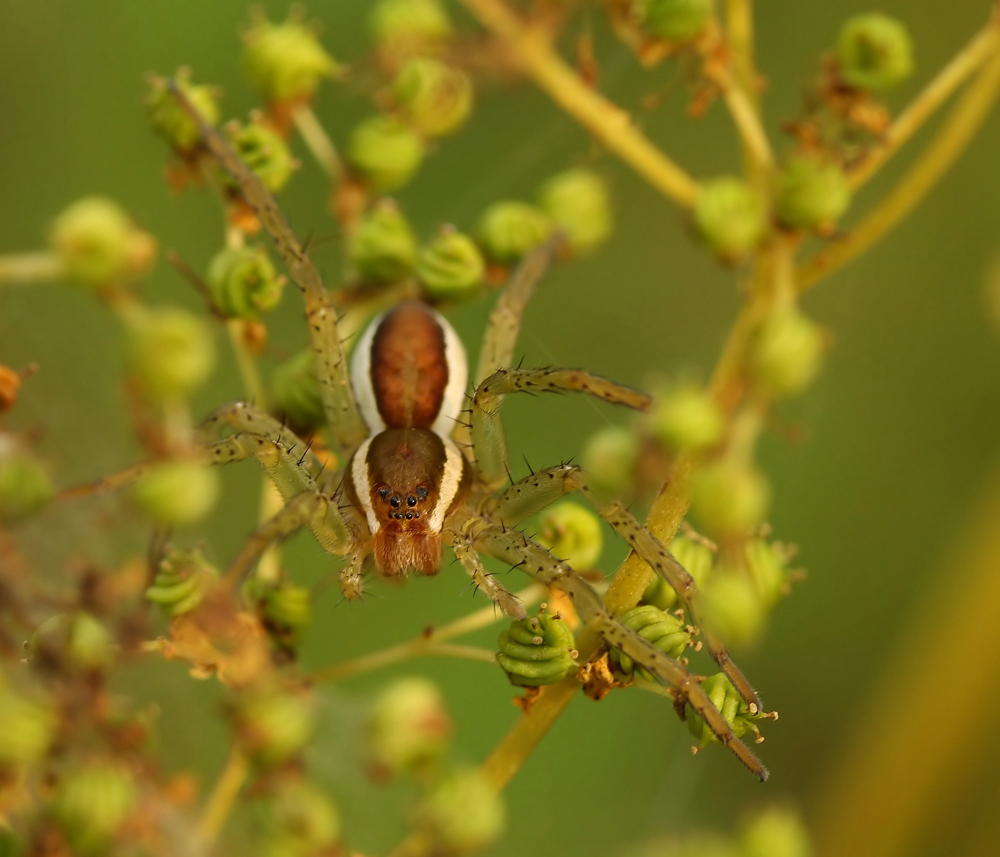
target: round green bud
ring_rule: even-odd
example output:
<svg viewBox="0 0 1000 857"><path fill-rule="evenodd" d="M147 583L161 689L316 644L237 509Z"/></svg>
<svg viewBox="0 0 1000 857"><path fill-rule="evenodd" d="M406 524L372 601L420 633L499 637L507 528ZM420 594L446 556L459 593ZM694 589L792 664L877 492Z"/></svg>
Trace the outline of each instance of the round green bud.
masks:
<svg viewBox="0 0 1000 857"><path fill-rule="evenodd" d="M133 775L118 763L103 760L81 764L66 771L59 782L52 804L52 811L56 821L75 852L84 855L104 854L115 834L128 819L137 800Z"/></svg>
<svg viewBox="0 0 1000 857"><path fill-rule="evenodd" d="M371 11L369 23L373 39L380 47L399 55L411 55L415 53L433 53L453 35L453 27L441 0L378 0Z"/></svg>
<svg viewBox="0 0 1000 857"><path fill-rule="evenodd" d="M191 611L201 603L205 596L216 584L219 578L218 570L210 564L199 548L171 549L160 562L151 585L145 591L145 599L158 605L169 617L177 616Z"/></svg>
<svg viewBox="0 0 1000 857"><path fill-rule="evenodd" d="M882 13L874 12L851 17L843 26L838 37L836 49L840 76L844 83L861 90L885 91L895 87L907 79L914 70L913 45L908 29L899 21Z"/></svg>
<svg viewBox="0 0 1000 857"><path fill-rule="evenodd" d="M615 496L622 496L628 491L633 483L634 476L640 453L638 437L633 430L625 426L611 425L598 430L587 440L582 455L582 464L590 482L595 488Z"/></svg>
<svg viewBox="0 0 1000 857"><path fill-rule="evenodd" d="M57 614L44 621L32 634L29 647L32 652L65 667L86 671L101 670L110 665L114 658L113 640L107 628L91 614L84 611Z"/></svg>
<svg viewBox="0 0 1000 857"><path fill-rule="evenodd" d="M576 569L582 571L594 568L600 557L603 545L603 536L600 520L597 515L578 503L566 499L555 504L539 517L538 523L540 528L536 540L547 548L557 557Z"/></svg>
<svg viewBox="0 0 1000 857"><path fill-rule="evenodd" d="M218 472L200 461L187 459L175 459L160 462L153 465L137 480L132 490L132 498L137 507L155 521L170 525L190 524L206 517L215 506L221 490Z"/></svg>
<svg viewBox="0 0 1000 857"><path fill-rule="evenodd" d="M643 30L650 36L670 41L688 41L703 31L713 17L713 0L637 0L636 9Z"/></svg>
<svg viewBox="0 0 1000 857"><path fill-rule="evenodd" d="M565 236L573 252L586 253L595 249L606 240L613 228L613 218L607 185L599 175L587 169L571 169L551 177L540 188L538 196L539 204Z"/></svg>
<svg viewBox="0 0 1000 857"><path fill-rule="evenodd" d="M357 227L349 236L347 244L348 257L362 282L395 283L407 277L412 271L415 264L418 250L417 239L409 223L393 200L382 199L362 217Z"/></svg>
<svg viewBox="0 0 1000 857"><path fill-rule="evenodd" d="M0 732L0 772L7 768L35 764L45 756L53 741L58 723L58 714L49 702L26 694L17 689L0 673L0 723L4 724Z"/></svg>
<svg viewBox="0 0 1000 857"><path fill-rule="evenodd" d="M322 427L325 422L325 415L319 383L315 374L315 357L311 349L306 349L281 364L274 371L271 381L272 402L277 413L285 417L291 425L297 428L312 429Z"/></svg>
<svg viewBox="0 0 1000 857"><path fill-rule="evenodd" d="M207 274L207 287L214 306L225 316L253 320L259 317L260 313L274 309L280 301L286 278L278 275L265 249L261 247L226 248L216 254L210 262Z"/></svg>
<svg viewBox="0 0 1000 857"><path fill-rule="evenodd" d="M412 126L427 137L441 137L451 134L467 121L473 107L473 89L471 80L465 72L432 58L418 57L408 61L399 72L393 83L393 96L403 115Z"/></svg>
<svg viewBox="0 0 1000 857"><path fill-rule="evenodd" d="M829 226L839 219L847 210L851 201L851 190L845 173L839 165L831 161L801 155L790 158L784 165L778 177L775 204L777 218L784 226L797 229L812 229Z"/></svg>
<svg viewBox="0 0 1000 857"><path fill-rule="evenodd" d="M420 772L434 766L442 757L447 749L452 731L452 724L446 708L444 699L436 685L424 678L408 677L395 680L381 691L372 708L368 721L367 735L371 759L377 770L392 775L404 772Z"/></svg>
<svg viewBox="0 0 1000 857"><path fill-rule="evenodd" d="M723 673L717 673L702 680L702 687L722 716L730 726L736 737L742 737L748 733L759 734L755 721L764 716L760 713L751 714L748 706ZM719 740L705 723L694 712L688 704L685 719L691 733L699 742L699 746L704 747Z"/></svg>
<svg viewBox="0 0 1000 857"><path fill-rule="evenodd" d="M49 474L40 461L29 451L21 446L12 435L0 434L0 522L9 523L27 517L50 502L55 493Z"/></svg>
<svg viewBox="0 0 1000 857"><path fill-rule="evenodd" d="M506 823L506 808L501 796L480 770L472 768L455 771L438 782L426 798L420 812L421 825L429 831L444 853L463 855L479 851L495 841L504 830Z"/></svg>
<svg viewBox="0 0 1000 857"><path fill-rule="evenodd" d="M360 176L375 190L381 192L398 188L408 183L422 164L426 151L425 144L418 134L402 121L392 117L379 115L367 119L355 127L351 134L347 149L347 159Z"/></svg>
<svg viewBox="0 0 1000 857"><path fill-rule="evenodd" d="M739 837L743 855L747 857L811 857L814 853L808 830L799 815L789 808L777 807L770 807L756 814L744 825Z"/></svg>
<svg viewBox="0 0 1000 857"><path fill-rule="evenodd" d="M263 837L263 853L269 857L296 857L324 853L341 838L341 820L336 808L319 787L301 778L289 779L282 779L259 808L258 819Z"/></svg>
<svg viewBox="0 0 1000 857"><path fill-rule="evenodd" d="M745 536L761 524L770 504L770 488L766 476L752 463L729 457L725 457L709 464L697 474L693 488L692 507L698 519L712 536L727 539Z"/></svg>
<svg viewBox="0 0 1000 857"><path fill-rule="evenodd" d="M576 669L575 637L568 624L559 617L541 614L522 620L516 620L499 635L497 660L514 686L534 687L552 684L560 681Z"/></svg>
<svg viewBox="0 0 1000 857"><path fill-rule="evenodd" d="M504 200L493 204L483 214L478 227L477 235L488 256L500 263L513 263L550 240L555 228L551 219L544 211L528 203Z"/></svg>
<svg viewBox="0 0 1000 857"><path fill-rule="evenodd" d="M66 274L71 280L81 285L97 289L121 284L145 272L150 266L155 255L156 244L153 238L135 227L127 213L115 201L99 196L87 196L70 205L55 220L49 234L50 244L64 266Z"/></svg>
<svg viewBox="0 0 1000 857"><path fill-rule="evenodd" d="M237 702L235 709L237 736L244 750L254 763L262 767L273 767L289 761L306 747L314 735L316 720L315 707L311 698L299 692L279 687L270 687L246 691Z"/></svg>
<svg viewBox="0 0 1000 857"><path fill-rule="evenodd" d="M259 177L267 189L274 193L279 192L288 182L297 165L286 140L262 121L256 119L244 125L233 124L226 127L226 132L236 151L245 164ZM225 181L232 187L236 187L235 181L227 175Z"/></svg>
<svg viewBox="0 0 1000 857"><path fill-rule="evenodd" d="M702 539L684 535L677 535L670 544L669 550L675 558L688 572L700 588L708 578L715 560L715 553ZM665 611L674 609L679 601L677 593L665 580L656 575L643 593L642 601Z"/></svg>
<svg viewBox="0 0 1000 857"><path fill-rule="evenodd" d="M753 581L738 570L721 570L712 576L703 588L706 618L706 623L733 647L742 648L754 645L759 639L765 624L767 612Z"/></svg>
<svg viewBox="0 0 1000 857"><path fill-rule="evenodd" d="M735 261L744 257L756 247L763 237L767 228L767 215L765 203L759 193L743 180L726 176L709 181L702 185L696 198L693 212L694 222L698 233L709 247L726 261Z"/></svg>
<svg viewBox="0 0 1000 857"><path fill-rule="evenodd" d="M758 537L748 541L743 549L746 568L755 587L759 597L766 608L772 608L788 591L791 574L788 564L794 552L785 545Z"/></svg>
<svg viewBox="0 0 1000 857"><path fill-rule="evenodd" d="M636 632L658 649L676 660L692 645L693 628L685 625L683 620L650 604L645 604L630 609L617 616L618 620L627 627ZM647 681L654 681L652 675L645 669L637 666L631 657L617 649L612 649L610 655L611 660L623 674L630 677L635 674Z"/></svg>
<svg viewBox="0 0 1000 857"><path fill-rule="evenodd" d="M207 381L215 365L215 345L210 326L203 318L178 308L160 308L142 312L129 327L126 344L126 364L129 372L144 394L151 399L159 401L182 400Z"/></svg>
<svg viewBox="0 0 1000 857"><path fill-rule="evenodd" d="M653 434L662 443L675 451L697 451L707 449L719 443L724 435L726 425L724 416L716 400L706 390L691 384L685 384L668 391L658 399L650 416L649 424Z"/></svg>
<svg viewBox="0 0 1000 857"><path fill-rule="evenodd" d="M254 88L269 102L311 101L322 79L335 77L339 66L320 44L315 30L294 16L281 23L272 23L262 15L257 17L243 35L244 44L243 65L244 71Z"/></svg>
<svg viewBox="0 0 1000 857"><path fill-rule="evenodd" d="M822 329L795 307L776 311L764 322L755 335L751 347L749 368L754 379L763 389L778 397L791 397L804 392L816 377L821 367L824 350L824 335Z"/></svg>
<svg viewBox="0 0 1000 857"><path fill-rule="evenodd" d="M416 274L431 300L458 300L469 297L477 292L485 277L486 265L479 248L470 237L446 226L420 251L416 265Z"/></svg>
<svg viewBox="0 0 1000 857"><path fill-rule="evenodd" d="M281 646L288 650L294 650L299 644L302 632L307 628L311 619L311 591L306 587L300 586L284 581L269 583L261 581L251 581L257 585L251 587L252 595L258 604L265 626Z"/></svg>
<svg viewBox="0 0 1000 857"><path fill-rule="evenodd" d="M152 77L149 82L149 90L144 100L153 130L167 141L170 146L181 153L188 153L199 147L202 142L200 129L195 120L178 100L168 86L167 79ZM207 124L214 125L219 121L219 91L215 86L192 83L189 69L180 69L175 76L178 88Z"/></svg>

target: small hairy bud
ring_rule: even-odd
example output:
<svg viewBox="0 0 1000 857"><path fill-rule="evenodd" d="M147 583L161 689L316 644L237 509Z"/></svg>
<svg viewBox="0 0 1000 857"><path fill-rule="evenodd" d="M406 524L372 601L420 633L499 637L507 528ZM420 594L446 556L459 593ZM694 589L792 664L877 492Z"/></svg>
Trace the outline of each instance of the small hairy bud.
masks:
<svg viewBox="0 0 1000 857"><path fill-rule="evenodd" d="M205 594L215 586L219 578L218 571L204 556L198 548L170 549L160 562L152 583L145 591L145 599L158 605L169 617L177 616L192 611L204 598Z"/></svg>
<svg viewBox="0 0 1000 857"><path fill-rule="evenodd" d="M313 737L316 720L315 707L311 698L300 692L277 685L245 691L233 706L237 737L248 756L260 767L273 767L288 761L301 752Z"/></svg>
<svg viewBox="0 0 1000 857"><path fill-rule="evenodd" d="M456 771L441 779L427 796L421 808L419 816L423 827L428 830L445 853L463 855L479 851L496 840L506 826L506 808L501 796L478 769L471 768Z"/></svg>
<svg viewBox="0 0 1000 857"><path fill-rule="evenodd" d="M594 172L584 169L571 169L558 174L547 180L539 190L538 198L541 208L549 215L566 238L571 249L578 253L591 252L606 240L613 228L613 218L608 190L605 181Z"/></svg>
<svg viewBox="0 0 1000 857"><path fill-rule="evenodd" d="M782 807L769 807L749 818L742 827L738 837L744 857L812 857L814 852L808 831L800 816L790 808Z"/></svg>
<svg viewBox="0 0 1000 857"><path fill-rule="evenodd" d="M397 118L378 115L362 121L351 133L347 149L347 159L360 176L375 190L381 192L401 187L409 182L422 164L426 151L425 143L413 129Z"/></svg>
<svg viewBox="0 0 1000 857"><path fill-rule="evenodd" d="M9 768L35 764L45 756L53 740L58 720L57 712L47 700L29 694L14 686L4 675L0 673L0 723L4 724L0 732L0 773Z"/></svg>
<svg viewBox="0 0 1000 857"><path fill-rule="evenodd" d="M912 74L914 66L912 40L906 27L899 21L885 14L874 12L853 16L842 27L836 45L839 74L844 83L861 90L885 91L895 87L904 81Z"/></svg>
<svg viewBox="0 0 1000 857"><path fill-rule="evenodd" d="M132 490L132 498L137 507L155 521L165 524L178 525L189 524L202 519L214 508L221 491L218 472L198 460L176 459L155 463L136 482Z"/></svg>
<svg viewBox="0 0 1000 857"><path fill-rule="evenodd" d="M417 239L408 221L393 200L382 199L362 217L357 227L348 237L347 251L350 261L362 282L393 283L403 279L411 273L415 264L418 250Z"/></svg>
<svg viewBox="0 0 1000 857"><path fill-rule="evenodd" d="M165 401L184 399L207 381L215 365L216 350L210 327L204 319L185 310L174 308L160 308L141 312L130 323L126 344L126 364L130 374L143 393L152 400Z"/></svg>
<svg viewBox="0 0 1000 857"><path fill-rule="evenodd" d="M430 137L443 137L456 131L470 116L473 106L473 89L471 80L466 73L433 58L419 57L407 62L396 76L392 89L394 99L406 120L423 135Z"/></svg>
<svg viewBox="0 0 1000 857"><path fill-rule="evenodd" d="M796 307L776 310L765 321L756 333L751 346L750 359L750 371L755 381L764 389L773 395L781 397L792 397L805 391L813 381L820 370L825 349L823 330Z"/></svg>
<svg viewBox="0 0 1000 857"><path fill-rule="evenodd" d="M184 154L192 152L201 145L201 132L197 123L168 87L168 80L154 76L149 82L149 90L144 100L153 130L178 152ZM192 83L190 70L181 68L174 77L177 87L208 125L215 125L219 119L219 88L209 85Z"/></svg>
<svg viewBox="0 0 1000 857"><path fill-rule="evenodd" d="M472 296L483 282L485 274L485 262L479 248L470 237L446 226L420 251L416 265L416 274L429 297L434 300L458 300Z"/></svg>
<svg viewBox="0 0 1000 857"><path fill-rule="evenodd" d="M632 483L639 456L639 441L634 431L627 427L612 425L598 430L587 440L582 455L582 463L590 481L593 486L614 496L621 496L628 491Z"/></svg>
<svg viewBox="0 0 1000 857"><path fill-rule="evenodd" d="M572 568L582 571L593 568L600 557L603 545L603 537L600 520L597 515L580 504L566 499L553 505L538 518L539 531L535 539L550 550L555 556L569 564Z"/></svg>
<svg viewBox="0 0 1000 857"><path fill-rule="evenodd" d="M699 234L708 246L725 261L736 261L744 257L759 244L767 228L767 216L765 204L759 193L743 180L733 177L722 177L704 183L696 198L693 212L694 222Z"/></svg>
<svg viewBox="0 0 1000 857"><path fill-rule="evenodd" d="M244 32L243 68L252 85L269 102L294 102L311 100L322 80L336 76L338 64L321 45L314 29L294 16L281 23L273 23L260 14Z"/></svg>
<svg viewBox="0 0 1000 857"><path fill-rule="evenodd" d="M679 451L697 451L712 447L722 439L725 429L725 420L719 405L708 392L693 384L684 384L667 391L659 397L650 416L649 423L651 431L658 440L669 448Z"/></svg>
<svg viewBox="0 0 1000 857"><path fill-rule="evenodd" d="M812 229L829 227L847 211L851 201L851 191L844 170L836 163L810 156L799 155L787 160L778 177L775 204L777 218L784 226L796 229Z"/></svg>
<svg viewBox="0 0 1000 857"><path fill-rule="evenodd" d="M452 730L452 723L446 708L444 699L436 685L424 678L408 677L394 681L382 690L372 708L368 721L367 734L371 759L377 771L389 775L410 772L420 773L434 766L443 756L448 746Z"/></svg>
<svg viewBox="0 0 1000 857"><path fill-rule="evenodd" d="M544 211L528 203L504 200L493 204L483 213L478 226L477 235L488 256L500 263L515 263L538 247L550 240L555 228L553 221Z"/></svg>
<svg viewBox="0 0 1000 857"><path fill-rule="evenodd" d="M273 193L279 192L288 182L297 165L286 140L279 134L258 118L244 125L235 124L227 126L226 132L236 151L245 164L258 176L266 187ZM236 183L228 175L224 180L235 189Z"/></svg>
<svg viewBox="0 0 1000 857"><path fill-rule="evenodd" d="M686 626L681 619L652 605L648 604L631 608L617 617L625 626L636 632L658 649L676 660L692 645L693 628ZM611 660L623 675L630 677L635 673L647 681L653 681L652 675L642 667L637 667L632 658L617 649L611 649Z"/></svg>
<svg viewBox="0 0 1000 857"><path fill-rule="evenodd" d="M559 617L543 614L521 620L516 620L501 633L498 642L499 648L497 660L514 686L535 687L557 683L577 667L574 635L568 624Z"/></svg>
<svg viewBox="0 0 1000 857"><path fill-rule="evenodd" d="M369 19L371 33L376 44L384 53L405 56L417 54L437 54L442 46L453 34L453 27L441 0L376 0Z"/></svg>
<svg viewBox="0 0 1000 857"><path fill-rule="evenodd" d="M278 275L266 250L261 247L242 247L225 249L216 254L210 262L207 274L207 286L214 306L226 316L252 320L258 318L260 313L274 309L280 301L285 283L285 278Z"/></svg>
<svg viewBox="0 0 1000 857"><path fill-rule="evenodd" d="M0 523L10 523L27 517L47 504L53 497L55 492L48 472L42 463L12 435L0 433Z"/></svg>
<svg viewBox="0 0 1000 857"><path fill-rule="evenodd" d="M84 855L97 855L105 852L115 834L128 819L137 800L133 776L121 764L111 761L98 760L77 765L65 771L60 780L53 798L52 811L56 821L75 852Z"/></svg>
<svg viewBox="0 0 1000 857"><path fill-rule="evenodd" d="M634 7L643 29L650 36L670 41L688 41L703 31L713 16L713 0L636 0Z"/></svg>
<svg viewBox="0 0 1000 857"><path fill-rule="evenodd" d="M751 714L748 706L723 673L717 673L702 680L702 687L738 738L750 733L757 735L759 731L755 721L767 716L762 713ZM699 742L701 748L713 743L718 743L718 739L705 723L687 706L685 718L690 732Z"/></svg>
<svg viewBox="0 0 1000 857"><path fill-rule="evenodd" d="M282 777L257 808L257 820L263 839L263 854L269 857L291 857L325 853L341 839L341 821L337 809L318 786L300 777Z"/></svg>
<svg viewBox="0 0 1000 857"><path fill-rule="evenodd" d="M698 519L709 533L720 538L734 538L746 535L762 523L770 503L770 487L765 475L754 464L732 457L725 457L709 464L697 474L693 488L692 507Z"/></svg>
<svg viewBox="0 0 1000 857"><path fill-rule="evenodd" d="M271 381L271 393L275 410L287 419L290 424L297 428L311 429L321 427L326 422L319 383L315 375L315 357L311 349L306 349L279 365L274 371Z"/></svg>

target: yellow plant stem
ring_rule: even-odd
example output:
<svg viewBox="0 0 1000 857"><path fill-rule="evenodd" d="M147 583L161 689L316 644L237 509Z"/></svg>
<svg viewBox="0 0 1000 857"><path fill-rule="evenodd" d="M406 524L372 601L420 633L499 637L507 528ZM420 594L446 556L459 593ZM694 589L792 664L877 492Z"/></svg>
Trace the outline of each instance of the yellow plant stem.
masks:
<svg viewBox="0 0 1000 857"><path fill-rule="evenodd" d="M303 141L317 163L334 184L339 184L343 178L344 170L343 163L332 141L319 121L310 105L302 104L295 107L292 112L292 119Z"/></svg>
<svg viewBox="0 0 1000 857"><path fill-rule="evenodd" d="M752 178L765 175L774 169L774 157L770 143L763 126L759 112L746 91L738 84L730 74L717 75L718 84L722 87L723 99L730 113L741 139L747 161L748 172Z"/></svg>
<svg viewBox="0 0 1000 857"><path fill-rule="evenodd" d="M797 272L797 287L801 292L809 289L823 278L859 256L875 244L908 215L921 201L959 157L984 122L1000 92L1000 53L995 53L953 109L945 124L917 161L885 198L842 240L816 255Z"/></svg>
<svg viewBox="0 0 1000 857"><path fill-rule="evenodd" d="M65 276L66 272L64 263L58 255L50 250L0 255L0 284L19 285L56 280Z"/></svg>
<svg viewBox="0 0 1000 857"><path fill-rule="evenodd" d="M505 44L517 65L568 114L574 118L600 142L643 177L649 184L680 205L690 208L698 191L698 183L638 130L629 114L588 86L554 50L547 30L527 24L501 0L461 0L467 9L489 30Z"/></svg>
<svg viewBox="0 0 1000 857"><path fill-rule="evenodd" d="M989 486L974 511L973 518L942 564L934 585L924 596L871 698L856 712L847 747L830 757L837 761L831 777L816 799L818 856L851 855L855 857L894 857L915 852L921 842L937 840L932 834L955 826L946 816L958 783L971 782L990 758L983 748L995 729L995 713L1000 707L1000 684L994 678L1000 671L1000 623L996 620L1000 597L1000 471L995 469Z"/></svg>
<svg viewBox="0 0 1000 857"><path fill-rule="evenodd" d="M249 763L241 749L234 744L206 803L198 822L198 834L205 851L208 852L217 839L225 825L236 799L246 780L250 770Z"/></svg>

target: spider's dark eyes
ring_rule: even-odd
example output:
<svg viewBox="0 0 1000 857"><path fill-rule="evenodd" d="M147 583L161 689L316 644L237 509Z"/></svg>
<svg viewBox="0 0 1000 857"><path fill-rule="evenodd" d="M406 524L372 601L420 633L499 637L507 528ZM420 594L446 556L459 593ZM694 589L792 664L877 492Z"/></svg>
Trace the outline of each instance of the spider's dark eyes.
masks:
<svg viewBox="0 0 1000 857"><path fill-rule="evenodd" d="M419 500L424 500L428 497L428 492L426 488L422 487L418 487L416 490L416 494Z"/></svg>
<svg viewBox="0 0 1000 857"><path fill-rule="evenodd" d="M411 512L407 512L404 517L408 520L412 520L413 518L413 513Z"/></svg>
<svg viewBox="0 0 1000 857"><path fill-rule="evenodd" d="M411 495L407 499L407 503L411 508L417 504L417 500L415 496Z"/></svg>
<svg viewBox="0 0 1000 857"><path fill-rule="evenodd" d="M400 498L396 495L393 495L389 502L393 508L399 508L401 504Z"/></svg>
<svg viewBox="0 0 1000 857"><path fill-rule="evenodd" d="M378 492L379 497L383 500L385 500L388 498L389 492L387 488L381 488Z"/></svg>

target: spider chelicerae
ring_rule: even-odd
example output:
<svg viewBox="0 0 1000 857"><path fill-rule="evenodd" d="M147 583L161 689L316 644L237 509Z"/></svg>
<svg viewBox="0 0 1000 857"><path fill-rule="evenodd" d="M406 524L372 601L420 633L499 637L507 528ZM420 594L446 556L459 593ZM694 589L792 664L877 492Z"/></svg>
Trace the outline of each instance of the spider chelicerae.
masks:
<svg viewBox="0 0 1000 857"><path fill-rule="evenodd" d="M651 397L581 370L512 368L521 317L547 262L547 249L529 256L504 288L487 326L467 408L468 367L463 345L447 321L431 307L415 302L400 304L375 319L361 336L349 367L337 328L337 317L320 276L269 192L215 129L206 123L175 86L172 91L198 123L207 149L236 182L242 196L273 241L292 279L304 295L306 319L332 450L343 467L324 474L318 457L275 418L247 403L233 403L217 409L201 426L206 458L217 465L256 457L280 492L286 505L252 534L226 574L230 583L244 579L268 546L308 527L327 552L347 559L340 580L346 598L358 598L366 562L386 578L438 573L446 544L476 584L507 616L525 618L524 605L485 570L481 556L498 558L570 598L582 622L645 669L672 692L681 711L686 703L750 770L764 780L768 770L736 735L693 674L609 613L600 595L581 575L517 527L569 492L581 492L630 547L677 592L681 604L702 629L709 651L754 714L761 710L756 692L730 658L723 642L704 626L702 600L693 579L661 542L618 502L592 489L580 467L565 462L509 484L506 443L499 413L504 396L519 392L578 392L637 410L649 409Z"/></svg>

